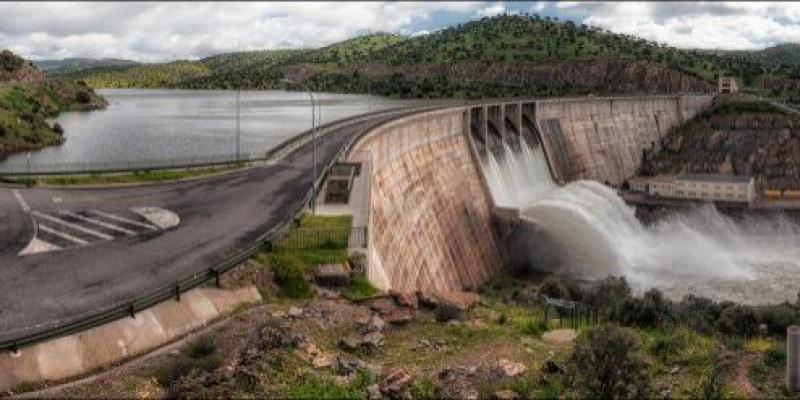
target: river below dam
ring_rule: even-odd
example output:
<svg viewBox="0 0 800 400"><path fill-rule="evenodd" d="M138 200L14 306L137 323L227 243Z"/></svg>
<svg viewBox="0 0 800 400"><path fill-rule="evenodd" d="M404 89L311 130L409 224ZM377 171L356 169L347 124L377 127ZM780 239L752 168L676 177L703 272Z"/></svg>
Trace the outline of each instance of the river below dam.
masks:
<svg viewBox="0 0 800 400"><path fill-rule="evenodd" d="M177 162L192 163L231 157L236 153L236 91L213 90L101 89L96 91L109 101L107 109L84 112L64 112L54 120L64 127L66 141L62 145L50 147L34 152L11 155L0 163L0 171L53 170L98 169L120 167L147 167L151 162L159 164ZM240 111L241 153L246 157L258 157L288 138L311 128L311 112L309 96L303 92L271 91L242 91L240 95ZM418 100L387 99L375 96L325 93L316 93L315 97L321 99L321 119L324 123L376 110L423 104Z"/></svg>
<svg viewBox="0 0 800 400"><path fill-rule="evenodd" d="M592 280L611 276L625 276L637 294L654 287L677 300L689 294L720 300L727 300L753 304L777 303L796 300L800 286L800 225L781 214L733 217L722 214L711 203L673 212L646 227L635 216L635 209L624 202L613 189L594 181L576 181L560 187L553 182L540 146L535 144L513 151L507 147L504 154L490 156L483 167L493 196L498 205L520 209L523 223L522 246L514 250L525 252L533 269L582 280Z"/></svg>

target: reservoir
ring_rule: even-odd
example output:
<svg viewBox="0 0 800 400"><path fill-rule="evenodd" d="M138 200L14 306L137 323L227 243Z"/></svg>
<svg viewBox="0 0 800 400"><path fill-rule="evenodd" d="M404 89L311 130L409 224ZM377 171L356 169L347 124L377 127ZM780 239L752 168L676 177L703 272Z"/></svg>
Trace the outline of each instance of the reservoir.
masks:
<svg viewBox="0 0 800 400"><path fill-rule="evenodd" d="M41 171L122 168L144 168L149 166L179 163L195 163L234 158L236 153L236 91L153 90L149 89L102 89L96 91L109 101L107 109L87 112L64 112L54 120L64 127L66 141L62 145L50 147L35 152L14 154L0 163L0 172L36 170ZM311 111L309 95L303 92L271 91L242 91L240 95L241 158L258 158L286 139L311 128ZM420 100L387 99L375 96L325 93L315 93L315 98L321 99L321 120L325 123L371 111L422 104Z"/></svg>

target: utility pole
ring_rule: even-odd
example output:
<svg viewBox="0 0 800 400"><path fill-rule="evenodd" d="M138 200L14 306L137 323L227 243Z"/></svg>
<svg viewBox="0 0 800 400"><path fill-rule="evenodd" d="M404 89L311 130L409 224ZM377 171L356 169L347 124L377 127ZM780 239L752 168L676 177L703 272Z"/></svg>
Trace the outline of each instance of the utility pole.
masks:
<svg viewBox="0 0 800 400"><path fill-rule="evenodd" d="M315 99L312 91L306 85L301 85L306 91L310 99L311 110L312 114L311 124L312 144L312 163L313 165L312 170L311 193L311 208L312 214L315 214L316 204L316 188L317 168L316 145L316 119L317 119L315 107ZM285 78L280 80L280 82L291 84L295 84L295 82ZM319 104L320 110L320 123L321 121L321 104Z"/></svg>
<svg viewBox="0 0 800 400"><path fill-rule="evenodd" d="M240 161L240 147L241 143L240 122L240 89L237 89L236 102L236 161Z"/></svg>

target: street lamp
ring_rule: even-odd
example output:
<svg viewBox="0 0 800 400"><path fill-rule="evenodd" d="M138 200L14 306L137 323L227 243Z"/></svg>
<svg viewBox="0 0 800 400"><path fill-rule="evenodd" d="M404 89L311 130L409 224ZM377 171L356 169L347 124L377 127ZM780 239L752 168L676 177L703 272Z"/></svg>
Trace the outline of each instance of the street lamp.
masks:
<svg viewBox="0 0 800 400"><path fill-rule="evenodd" d="M311 100L312 124L311 128L312 136L312 163L313 165L312 172L311 193L312 191L311 206L312 214L315 214L316 192L317 165L316 158L316 132L315 123L316 119L315 110L315 99L313 93L306 85L301 84L285 78L279 81L283 83L298 85L305 89ZM321 104L320 106L320 115L321 113ZM321 123L321 116L320 121Z"/></svg>

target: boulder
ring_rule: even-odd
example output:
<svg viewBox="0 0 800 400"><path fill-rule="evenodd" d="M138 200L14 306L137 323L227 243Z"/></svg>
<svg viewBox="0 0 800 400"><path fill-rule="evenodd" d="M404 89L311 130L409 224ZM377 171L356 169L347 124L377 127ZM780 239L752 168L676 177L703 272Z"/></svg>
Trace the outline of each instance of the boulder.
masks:
<svg viewBox="0 0 800 400"><path fill-rule="evenodd" d="M390 299L383 297L376 299L371 302L370 307L373 311L377 312L382 315L388 315L392 313L396 308L394 304Z"/></svg>
<svg viewBox="0 0 800 400"><path fill-rule="evenodd" d="M404 325L412 321L414 317L412 313L406 310L398 310L386 317L386 322L392 325Z"/></svg>
<svg viewBox="0 0 800 400"><path fill-rule="evenodd" d="M522 363L516 362L506 359L500 359L497 363L496 369L501 376L510 377L515 377L522 374L526 371L526 367Z"/></svg>
<svg viewBox="0 0 800 400"><path fill-rule="evenodd" d="M325 287L343 287L348 285L350 278L350 267L345 263L340 263L336 264L325 264L316 266L314 273L315 282L319 285Z"/></svg>
<svg viewBox="0 0 800 400"><path fill-rule="evenodd" d="M519 396L515 391L506 389L507 390L502 390L495 392L493 398L496 400L518 400Z"/></svg>
<svg viewBox="0 0 800 400"><path fill-rule="evenodd" d="M385 324L384 320L376 313L369 321L366 325L367 332L380 332L384 330Z"/></svg>
<svg viewBox="0 0 800 400"><path fill-rule="evenodd" d="M302 316L304 311L303 308L297 307L292 305L289 309L288 314L290 317L297 318Z"/></svg>
<svg viewBox="0 0 800 400"><path fill-rule="evenodd" d="M371 385L366 388L367 392L367 398L370 400L379 400L383 399L383 395L380 389L378 384L374 384L372 385Z"/></svg>
<svg viewBox="0 0 800 400"><path fill-rule="evenodd" d="M360 347L362 342L361 338L356 336L351 335L341 338L339 342L339 346L343 349L347 351L355 351Z"/></svg>
<svg viewBox="0 0 800 400"><path fill-rule="evenodd" d="M326 368L330 367L333 363L332 357L328 356L317 356L319 357L315 357L312 361L312 365L316 368Z"/></svg>
<svg viewBox="0 0 800 400"><path fill-rule="evenodd" d="M395 301L398 305L414 309L418 308L419 304L417 295L412 292L401 292L392 290L389 291L389 295L394 298Z"/></svg>
<svg viewBox="0 0 800 400"><path fill-rule="evenodd" d="M377 348L383 345L384 337L383 333L377 332L372 332L365 335L362 340L361 343L362 346Z"/></svg>
<svg viewBox="0 0 800 400"><path fill-rule="evenodd" d="M396 369L389 373L379 386L380 392L391 399L402 399L406 397L406 393L412 382L413 378L407 372L402 369Z"/></svg>

